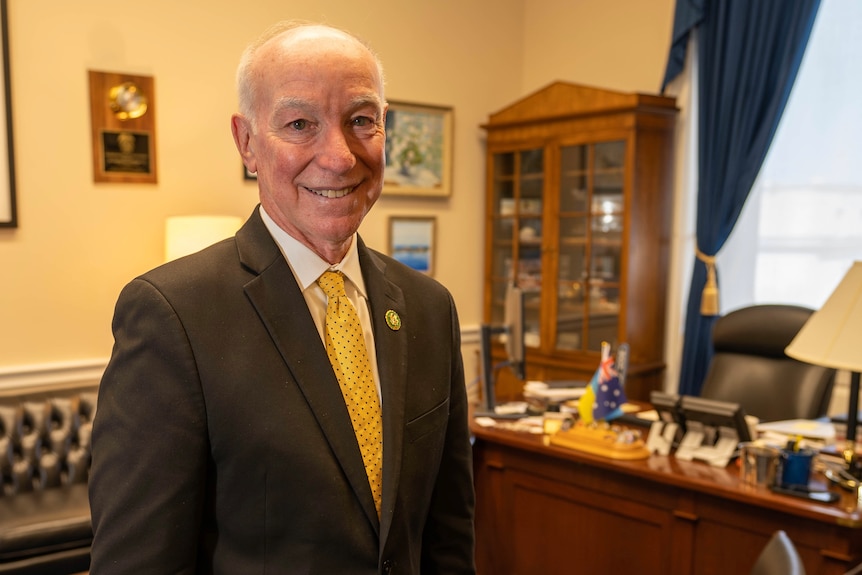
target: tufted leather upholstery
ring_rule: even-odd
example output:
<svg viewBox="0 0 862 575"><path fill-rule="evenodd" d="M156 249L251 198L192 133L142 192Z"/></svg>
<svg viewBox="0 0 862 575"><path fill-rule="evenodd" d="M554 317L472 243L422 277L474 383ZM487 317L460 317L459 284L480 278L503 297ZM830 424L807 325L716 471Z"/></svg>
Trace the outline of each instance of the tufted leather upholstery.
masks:
<svg viewBox="0 0 862 575"><path fill-rule="evenodd" d="M785 355L784 350L814 311L808 308L791 305L769 304L751 306L735 310L716 320L713 330L713 345L714 353L701 393L702 397L739 403L748 415L753 415L764 421L795 419L814 419L827 415L836 370L800 362Z"/></svg>
<svg viewBox="0 0 862 575"><path fill-rule="evenodd" d="M0 399L0 573L31 574L51 574L78 573L89 569L89 555L92 538L87 482L90 459L90 436L96 405L96 392L79 392L41 397Z"/></svg>

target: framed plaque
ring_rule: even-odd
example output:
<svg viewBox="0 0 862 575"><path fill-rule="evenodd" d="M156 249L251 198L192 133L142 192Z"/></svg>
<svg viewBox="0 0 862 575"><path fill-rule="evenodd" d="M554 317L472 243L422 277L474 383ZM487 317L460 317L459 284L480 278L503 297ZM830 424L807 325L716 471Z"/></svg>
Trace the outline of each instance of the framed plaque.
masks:
<svg viewBox="0 0 862 575"><path fill-rule="evenodd" d="M109 72L89 71L94 182L157 183L155 138L154 81L152 77Z"/></svg>

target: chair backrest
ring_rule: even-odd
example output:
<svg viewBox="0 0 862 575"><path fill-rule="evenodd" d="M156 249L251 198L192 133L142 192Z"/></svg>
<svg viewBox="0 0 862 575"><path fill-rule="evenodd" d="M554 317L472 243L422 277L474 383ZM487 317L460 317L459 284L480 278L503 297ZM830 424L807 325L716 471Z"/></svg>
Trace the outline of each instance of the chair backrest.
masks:
<svg viewBox="0 0 862 575"><path fill-rule="evenodd" d="M805 575L805 569L793 543L784 531L780 530L775 532L766 546L761 552L749 575Z"/></svg>
<svg viewBox="0 0 862 575"><path fill-rule="evenodd" d="M739 403L748 415L756 416L762 421L771 421L793 419L813 419L827 415L836 370L801 362L787 356L784 350L814 311L808 308L792 305L766 304L740 308L717 319L713 328L713 356L701 392L702 397Z"/></svg>

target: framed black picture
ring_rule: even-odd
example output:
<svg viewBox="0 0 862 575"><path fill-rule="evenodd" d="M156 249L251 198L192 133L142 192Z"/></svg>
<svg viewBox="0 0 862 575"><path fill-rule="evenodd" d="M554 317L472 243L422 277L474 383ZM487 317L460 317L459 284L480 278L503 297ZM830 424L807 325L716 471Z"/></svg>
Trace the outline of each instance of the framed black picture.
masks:
<svg viewBox="0 0 862 575"><path fill-rule="evenodd" d="M0 162L0 227L16 228L18 224L17 215L15 181L13 139L10 76L10 64L8 34L7 0L0 0L0 45L2 51L2 88L0 92L2 99L2 114L0 114Z"/></svg>

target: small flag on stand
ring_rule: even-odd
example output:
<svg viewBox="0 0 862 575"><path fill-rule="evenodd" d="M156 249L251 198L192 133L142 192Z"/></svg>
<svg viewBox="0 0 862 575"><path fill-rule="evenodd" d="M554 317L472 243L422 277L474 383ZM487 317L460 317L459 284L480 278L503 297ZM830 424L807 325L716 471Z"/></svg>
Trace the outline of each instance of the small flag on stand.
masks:
<svg viewBox="0 0 862 575"><path fill-rule="evenodd" d="M596 420L609 421L618 417L623 413L621 407L627 400L623 388L623 379L628 361L628 347L626 343L619 347L616 365L614 358L610 354L610 344L603 342L601 363L594 374L578 404L578 409L581 419L585 424L589 424Z"/></svg>

